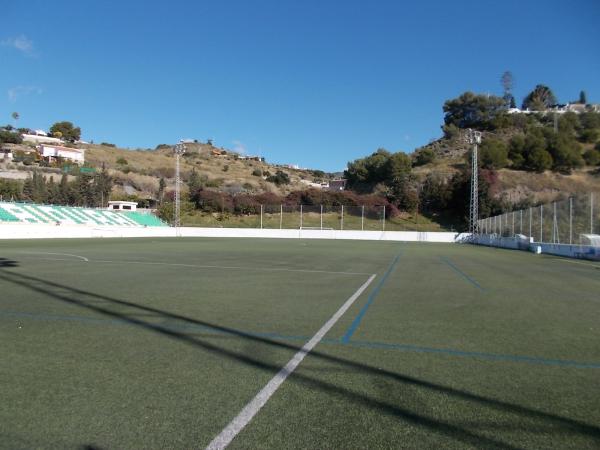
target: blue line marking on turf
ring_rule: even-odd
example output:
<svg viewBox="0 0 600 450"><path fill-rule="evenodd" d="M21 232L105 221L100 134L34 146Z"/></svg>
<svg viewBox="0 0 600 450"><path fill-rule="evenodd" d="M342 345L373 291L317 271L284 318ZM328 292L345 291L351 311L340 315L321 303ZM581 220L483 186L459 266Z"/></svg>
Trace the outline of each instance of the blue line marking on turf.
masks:
<svg viewBox="0 0 600 450"><path fill-rule="evenodd" d="M445 257L440 256L440 260L441 260L459 274L470 283L482 291L486 291L480 284L468 275L462 271L450 261L450 260Z"/></svg>
<svg viewBox="0 0 600 450"><path fill-rule="evenodd" d="M390 274L394 268L401 254L398 254L395 258L382 278L375 288L371 293L366 303L361 310L350 326L345 334L342 338L342 343L348 343L350 339L360 324L366 312L374 300L383 285Z"/></svg>
<svg viewBox="0 0 600 450"><path fill-rule="evenodd" d="M503 361L543 365L579 368L586 369L600 369L600 363L592 363L567 360L548 359L536 357L465 351L453 349L425 347L408 344L400 344L366 341L353 341L346 343L341 343L339 339L324 338L321 343L329 345L345 345L359 348L382 349L413 353L427 353L496 361ZM171 324L167 326L157 325L162 328L178 331L187 332L199 331L206 332L205 336L225 335L240 338L245 336L286 341L306 341L311 338L307 336L293 336L274 333L246 332L233 333L222 330L215 330L208 326L189 324L181 326ZM79 316L73 316L5 311L0 311L0 317L11 318L25 318L34 320L53 321L65 321L104 325L118 325L131 326L131 324L123 320L107 319Z"/></svg>
<svg viewBox="0 0 600 450"><path fill-rule="evenodd" d="M570 367L600 369L600 363L588 363L569 360L561 360L515 355L507 355L479 352L465 351L453 349L424 347L407 344L393 344L376 342L360 341L352 341L349 345L356 347L360 347L378 349L391 349L409 352L442 354L446 355L484 359L496 361L523 362L537 364Z"/></svg>

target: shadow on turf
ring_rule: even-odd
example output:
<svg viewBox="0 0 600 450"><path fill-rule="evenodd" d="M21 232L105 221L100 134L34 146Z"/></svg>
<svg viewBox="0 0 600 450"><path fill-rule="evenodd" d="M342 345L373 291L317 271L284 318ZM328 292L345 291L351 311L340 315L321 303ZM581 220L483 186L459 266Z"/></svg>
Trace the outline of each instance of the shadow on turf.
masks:
<svg viewBox="0 0 600 450"><path fill-rule="evenodd" d="M4 258L0 258L0 268L15 267L19 266L18 265L18 262L13 260L11 260Z"/></svg>
<svg viewBox="0 0 600 450"><path fill-rule="evenodd" d="M127 301L75 288L27 275L4 271L0 271L0 279L29 289L60 301L99 313L186 343L226 358L276 374L281 368L248 355L230 350L202 340L202 336L176 331L159 324L148 322L144 318L155 318L180 321L209 328L213 330L266 345L297 351L302 347L253 335L234 329L214 324ZM453 399L467 401L519 416L516 424L509 429L536 433L582 435L600 443L600 427L568 418L464 391L348 360L312 351L311 356L343 366L347 369L365 373L398 383L434 392ZM458 425L431 418L390 402L381 400L296 372L291 379L308 385L323 392L343 396L358 404L399 418L412 424L469 444L489 448L517 448L509 444L477 433L471 430L484 428L490 434L506 428L494 423L473 423ZM538 425L526 426L522 421L531 419L544 422L541 430ZM127 312L123 311L123 307L128 308Z"/></svg>

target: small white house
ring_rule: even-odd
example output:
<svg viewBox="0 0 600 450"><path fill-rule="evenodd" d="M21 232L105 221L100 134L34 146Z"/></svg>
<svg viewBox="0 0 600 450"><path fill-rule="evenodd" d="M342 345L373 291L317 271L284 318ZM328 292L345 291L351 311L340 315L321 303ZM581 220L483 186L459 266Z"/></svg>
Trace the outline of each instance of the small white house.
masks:
<svg viewBox="0 0 600 450"><path fill-rule="evenodd" d="M108 208L109 210L118 211L136 211L137 209L137 202L123 201L109 201L108 204Z"/></svg>
<svg viewBox="0 0 600 450"><path fill-rule="evenodd" d="M38 148L38 150L41 156L48 161L51 162L59 160L67 160L82 165L85 161L85 149L80 149L58 146L53 146L41 144Z"/></svg>

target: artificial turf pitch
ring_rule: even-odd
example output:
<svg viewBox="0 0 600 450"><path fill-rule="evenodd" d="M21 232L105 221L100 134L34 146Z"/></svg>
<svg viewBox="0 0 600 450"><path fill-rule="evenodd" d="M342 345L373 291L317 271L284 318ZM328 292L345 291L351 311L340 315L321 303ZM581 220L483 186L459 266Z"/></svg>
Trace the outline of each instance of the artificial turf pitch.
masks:
<svg viewBox="0 0 600 450"><path fill-rule="evenodd" d="M229 448L600 448L600 264L466 245L304 240L206 239L133 239L0 241L0 448L184 449L206 447L269 381L373 273L376 278L233 441Z"/></svg>

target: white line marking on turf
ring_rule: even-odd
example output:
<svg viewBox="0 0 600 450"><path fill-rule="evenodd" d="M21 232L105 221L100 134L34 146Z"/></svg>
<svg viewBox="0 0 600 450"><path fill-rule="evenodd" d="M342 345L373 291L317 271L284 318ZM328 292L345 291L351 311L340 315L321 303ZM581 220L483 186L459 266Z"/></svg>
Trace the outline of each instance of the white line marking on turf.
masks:
<svg viewBox="0 0 600 450"><path fill-rule="evenodd" d="M211 443L207 446L207 450L220 450L226 448L236 436L253 418L260 410L286 379L293 372L306 356L323 338L327 333L365 290L375 278L377 274L373 274L369 278L338 310L319 330L293 357L261 390L222 431L219 435L214 438Z"/></svg>
<svg viewBox="0 0 600 450"><path fill-rule="evenodd" d="M30 254L39 254L52 255L69 256L73 257L78 258L86 262L89 262L89 259L85 257L77 255L64 253L43 252L42 252L23 252L21 253Z"/></svg>
<svg viewBox="0 0 600 450"><path fill-rule="evenodd" d="M582 262L566 259L556 258L552 258L552 260L557 261L559 261L571 263L585 266L590 267L596 268L600 268L600 265L598 265Z"/></svg>
<svg viewBox="0 0 600 450"><path fill-rule="evenodd" d="M103 263L137 264L152 265L158 265L197 268L222 269L238 270L261 271L284 272L318 273L331 274L356 275L370 275L367 273L333 271L320 270L300 269L278 268L251 267L235 266L202 265L198 265L181 263L152 262L150 261L134 261L112 260L93 260L90 262Z"/></svg>

